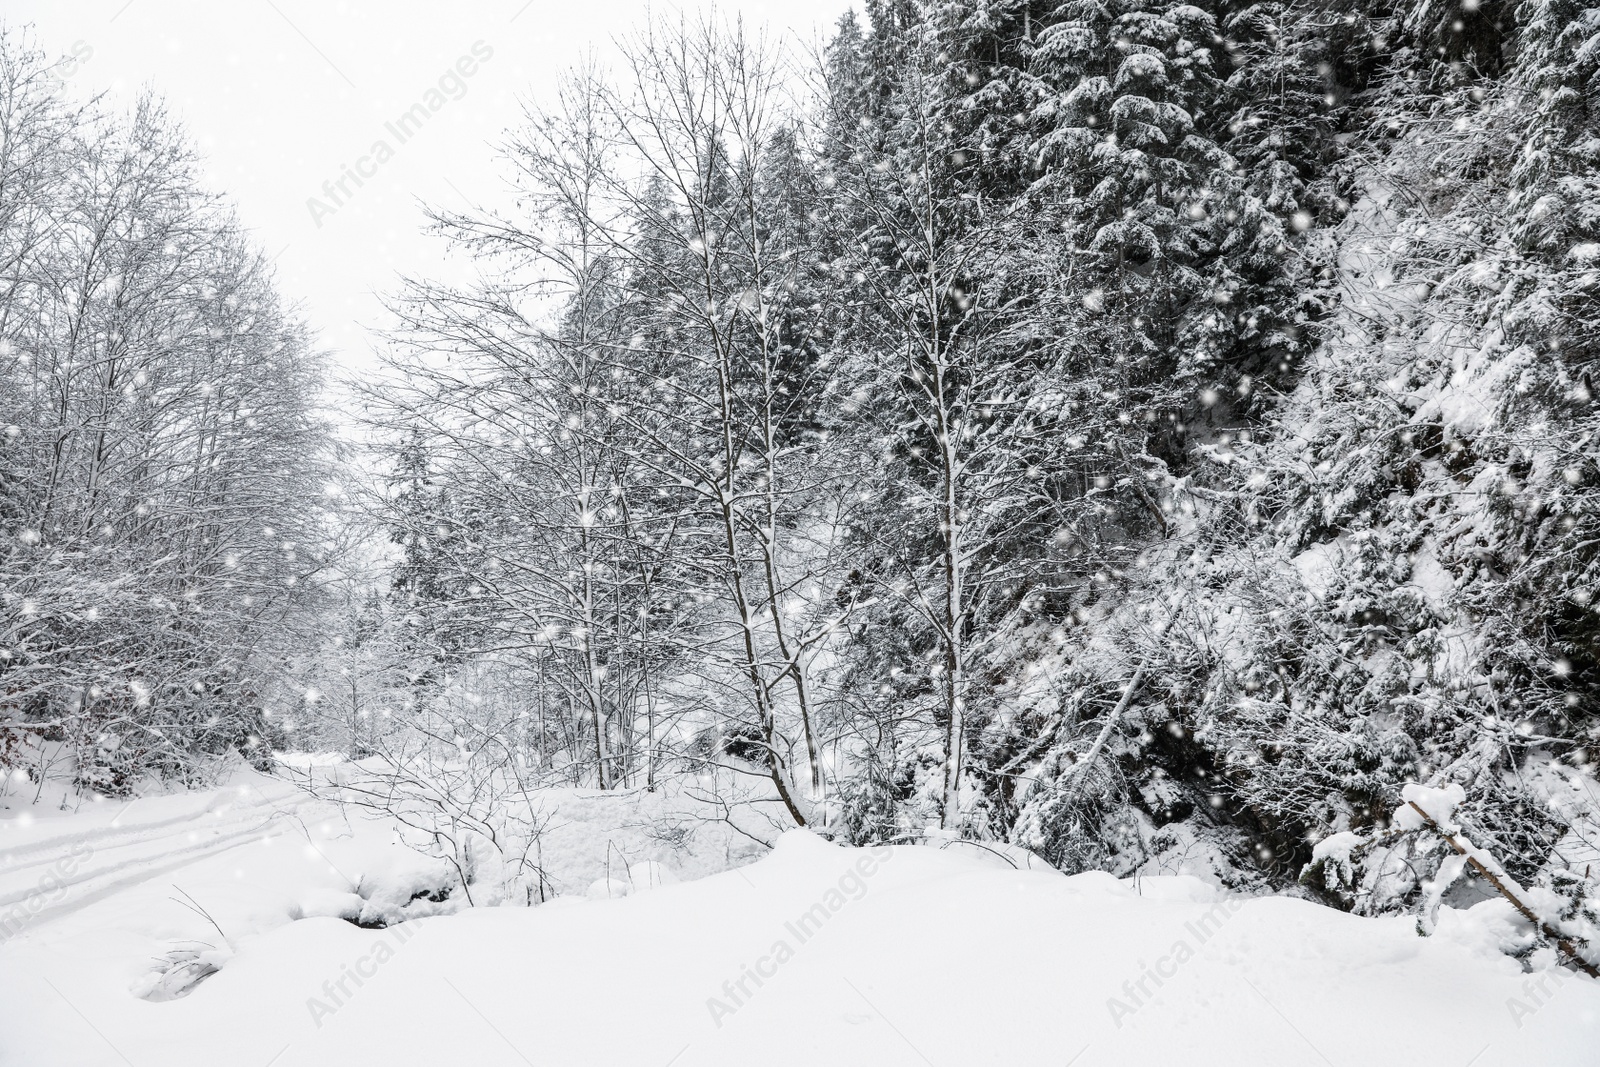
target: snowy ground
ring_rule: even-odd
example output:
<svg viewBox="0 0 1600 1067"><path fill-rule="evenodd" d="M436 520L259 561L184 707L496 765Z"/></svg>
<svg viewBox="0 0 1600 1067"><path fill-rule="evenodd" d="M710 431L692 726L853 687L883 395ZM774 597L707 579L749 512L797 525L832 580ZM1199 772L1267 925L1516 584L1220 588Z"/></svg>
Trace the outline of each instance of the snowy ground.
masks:
<svg viewBox="0 0 1600 1067"><path fill-rule="evenodd" d="M554 857L573 893L536 908L474 909L365 930L338 917L385 893L405 895L439 873L378 823L354 820L273 780L244 771L220 789L47 815L15 806L0 822L0 1064L33 1067L113 1065L482 1065L909 1064L1273 1064L1594 1065L1600 1042L1600 984L1554 972L1529 977L1485 942L1485 923L1447 912L1435 937L1419 938L1409 921L1358 919L1296 899L1220 897L1196 878L1064 877L973 848L849 850L794 832L772 851L728 837L641 857L637 800L553 795L569 836ZM624 899L591 899L581 889L605 855L625 853L635 875ZM739 868L663 886L638 872L700 874L718 850ZM173 996L211 967L218 970L184 996Z"/></svg>

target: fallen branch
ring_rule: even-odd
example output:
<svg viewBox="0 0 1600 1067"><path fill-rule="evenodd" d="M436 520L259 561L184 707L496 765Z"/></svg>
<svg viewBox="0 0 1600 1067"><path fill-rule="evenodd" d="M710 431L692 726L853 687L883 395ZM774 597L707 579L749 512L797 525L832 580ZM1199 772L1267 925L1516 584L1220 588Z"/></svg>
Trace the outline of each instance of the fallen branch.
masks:
<svg viewBox="0 0 1600 1067"><path fill-rule="evenodd" d="M1148 653L1142 658L1139 666L1126 686L1118 703L1110 713L1100 732L1083 758L1078 764L1066 791L1065 798L1069 802L1074 798L1117 727L1147 675L1154 653ZM1163 643L1177 620L1177 611L1173 610L1156 639L1157 644Z"/></svg>
<svg viewBox="0 0 1600 1067"><path fill-rule="evenodd" d="M1464 845L1453 834L1447 831L1423 808L1414 801L1407 801L1408 805L1420 815L1426 824L1436 832L1506 899L1520 913L1564 952L1572 964L1591 977L1600 979L1600 970L1583 957L1569 938L1543 921L1520 898L1505 881L1476 855L1477 847Z"/></svg>

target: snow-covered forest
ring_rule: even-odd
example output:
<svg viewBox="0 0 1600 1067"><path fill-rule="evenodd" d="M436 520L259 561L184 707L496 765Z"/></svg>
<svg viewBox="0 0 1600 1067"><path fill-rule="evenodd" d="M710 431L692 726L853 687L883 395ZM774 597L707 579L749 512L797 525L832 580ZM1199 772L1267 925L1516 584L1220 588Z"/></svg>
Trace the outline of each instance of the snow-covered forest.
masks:
<svg viewBox="0 0 1600 1067"><path fill-rule="evenodd" d="M1600 413L1600 9L1565 0L1065 0L867 0L814 49L717 13L653 18L572 70L474 161L505 183L502 205L429 207L430 230L461 271L415 267L386 286L375 367L340 371L155 87L129 109L61 93L53 57L25 26L0 32L0 816L0 1003L24 1004L33 915L110 896L130 915L167 901L167 877L136 907L123 870L171 870L157 826L213 815L241 840L281 817L340 877L239 860L238 877L298 900L280 922L255 905L182 903L198 934L151 919L129 1004L158 1003L204 1029L207 993L287 983L289 945L263 963L243 942L343 918L334 941L302 941L319 981L378 936L423 973L427 951L469 975L547 906L706 878L615 914L553 910L553 937L668 975L682 964L695 1026L651 1007L626 1038L487 1029L459 1048L513 1062L644 1062L746 1062L767 1036L833 1010L809 994L787 1003L749 952L682 963L684 923L759 925L730 867L780 883L792 918L857 857L894 871L852 916L862 968L888 957L947 1000L976 982L1011 1013L1084 1011L1061 1035L941 1038L953 1000L915 1026L816 1038L839 1062L1132 1061L1178 1049L1193 1062L1401 1062L1444 1047L1443 1062L1582 1064L1600 1023ZM1144 972L1161 988L1179 905L1255 928L1256 1013L1199 998L1158 1020ZM3 1063L101 1062L92 1032L80 1048L0 1039ZM80 838L133 858L58 872L38 908L40 867ZM890 1021L912 978L885 976L850 1009ZM386 1062L348 1027L303 1062ZM1057 935L1096 953L1062 979L1050 958ZM410 985L367 1030L429 1010ZM1368 983L1382 1002L1312 997L1327 982ZM1374 1019L1365 1043L1337 1045L1342 1014ZM1301 990L1309 1038L1274 1000ZM493 906L511 910L458 928L442 917ZM152 822L109 836L130 802ZM529 997L567 996L549 974Z"/></svg>

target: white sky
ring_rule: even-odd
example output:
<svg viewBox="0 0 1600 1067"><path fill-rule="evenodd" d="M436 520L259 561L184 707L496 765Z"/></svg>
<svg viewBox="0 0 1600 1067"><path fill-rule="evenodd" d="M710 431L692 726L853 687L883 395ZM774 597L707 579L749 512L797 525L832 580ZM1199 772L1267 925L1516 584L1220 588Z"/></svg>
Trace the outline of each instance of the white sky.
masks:
<svg viewBox="0 0 1600 1067"><path fill-rule="evenodd" d="M321 2L305 0L3 0L0 15L10 26L33 23L40 46L51 54L93 51L67 78L68 91L79 98L104 90L116 105L128 104L146 84L164 96L209 161L211 187L229 195L269 256L276 255L280 288L302 311L343 366L359 368L371 359L368 328L384 324L377 293L394 290L398 273L439 275L443 248L422 233L418 199L451 207L498 201L501 189L494 147L521 115L521 99L549 92L556 76L593 47L604 58L613 37L641 23L650 7L636 0L497 0ZM812 42L825 35L851 0L722 0L716 10ZM418 133L401 145L383 127L415 105L479 40L494 52ZM335 213L315 222L306 202L383 139L396 151Z"/></svg>

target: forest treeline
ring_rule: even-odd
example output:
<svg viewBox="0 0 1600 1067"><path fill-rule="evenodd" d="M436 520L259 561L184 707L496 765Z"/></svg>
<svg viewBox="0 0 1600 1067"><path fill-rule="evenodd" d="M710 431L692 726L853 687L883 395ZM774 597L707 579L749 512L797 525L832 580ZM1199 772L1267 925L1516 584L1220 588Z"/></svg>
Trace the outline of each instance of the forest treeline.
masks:
<svg viewBox="0 0 1600 1067"><path fill-rule="evenodd" d="M236 749L265 764L269 749L264 698L285 674L293 622L311 605L330 534L319 509L329 456L328 430L318 413L323 374L306 329L282 306L268 264L218 194L203 187L201 160L175 120L153 96L143 95L126 114L66 97L55 64L24 31L0 27L0 767L28 770L36 783L57 764L88 790L120 794L145 773L198 782L206 758Z"/></svg>
<svg viewBox="0 0 1600 1067"><path fill-rule="evenodd" d="M271 729L387 767L386 794L467 811L551 784L645 789L731 767L779 802L787 820L858 843L937 833L1001 839L1038 851L1063 869L1202 871L1235 886L1285 885L1364 911L1411 907L1425 900L1444 854L1387 822L1406 782L1461 785L1471 837L1566 912L1593 911L1597 793L1596 432L1590 366L1600 342L1600 14L1567 0L1172 4L870 1L813 54L716 21L657 22L577 71L510 136L500 152L516 209L434 213L434 227L481 279L470 286L414 280L393 298L384 374L360 385L360 411L382 481L363 499L390 544L383 587L323 598L326 644L290 656L288 696L253 696L220 680L268 605L297 595L278 572L252 614L236 600L187 590L237 579L95 533L107 508L163 545L224 552L222 528L248 536L262 568L316 534L192 526L194 511L160 506L138 523L126 508L197 478L225 493L261 479L273 507L290 500L288 468L256 450L218 468L191 435L211 410L191 391L167 438L171 461L134 478L116 505L100 497L89 429L111 416L58 407L41 354L99 344L120 367L110 307L147 306L125 280L113 294L74 282L50 299L87 310L88 328L25 285L6 290L18 316L48 337L9 348L5 565L35 582L82 581L70 558L159 561L167 613L116 628L151 627L207 668L142 704L106 686L117 712L144 729L186 721L180 707L272 711ZM8 701L26 685L39 720L83 718L97 705L57 682L74 649L101 631L8 592ZM216 314L141 350L220 383L230 344L304 354L265 305L249 304L250 327L214 281ZM91 394L131 428L144 386ZM193 629L206 605L227 600L227 627ZM280 373L278 434L299 426Z"/></svg>

